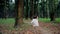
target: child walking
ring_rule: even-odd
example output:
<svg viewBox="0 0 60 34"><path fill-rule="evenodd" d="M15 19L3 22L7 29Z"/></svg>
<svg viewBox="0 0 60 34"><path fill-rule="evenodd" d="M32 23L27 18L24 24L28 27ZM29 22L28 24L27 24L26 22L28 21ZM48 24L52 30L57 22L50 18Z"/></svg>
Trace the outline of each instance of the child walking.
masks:
<svg viewBox="0 0 60 34"><path fill-rule="evenodd" d="M37 34L38 31L36 30L39 28L38 17L39 16L33 16L33 18L31 22L32 25L34 30L34 33Z"/></svg>

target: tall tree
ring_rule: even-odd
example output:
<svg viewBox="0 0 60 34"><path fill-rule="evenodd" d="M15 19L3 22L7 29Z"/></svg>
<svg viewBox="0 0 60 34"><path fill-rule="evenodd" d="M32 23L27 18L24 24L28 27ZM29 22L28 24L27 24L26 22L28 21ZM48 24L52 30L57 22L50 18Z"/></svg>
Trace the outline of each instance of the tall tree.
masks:
<svg viewBox="0 0 60 34"><path fill-rule="evenodd" d="M38 15L38 0L34 0L34 15Z"/></svg>
<svg viewBox="0 0 60 34"><path fill-rule="evenodd" d="M32 18L34 14L34 0L30 0L30 8L31 6L30 11L30 18Z"/></svg>
<svg viewBox="0 0 60 34"><path fill-rule="evenodd" d="M49 19L50 14L49 16L49 5L48 7L49 3L48 5L48 0L46 0L46 6L47 16Z"/></svg>
<svg viewBox="0 0 60 34"><path fill-rule="evenodd" d="M56 0L49 0L49 7L50 11L49 9L50 13L50 17L51 21L54 21L55 19L55 2L54 1Z"/></svg>
<svg viewBox="0 0 60 34"><path fill-rule="evenodd" d="M26 20L28 17L28 0L26 0Z"/></svg>
<svg viewBox="0 0 60 34"><path fill-rule="evenodd" d="M23 22L23 12L24 8L23 10L24 7L23 2L25 1L21 0L18 0L16 4L17 5L17 9L16 18L15 27L18 26L19 27Z"/></svg>
<svg viewBox="0 0 60 34"><path fill-rule="evenodd" d="M4 6L5 2L6 1L0 0L0 17L3 18L4 18L4 8L5 4Z"/></svg>
<svg viewBox="0 0 60 34"><path fill-rule="evenodd" d="M5 20L7 17L6 18L7 14L7 0L5 0L4 12L4 16Z"/></svg>
<svg viewBox="0 0 60 34"><path fill-rule="evenodd" d="M44 0L41 0L41 9L42 17L44 17L44 16L45 8L44 10L45 7Z"/></svg>

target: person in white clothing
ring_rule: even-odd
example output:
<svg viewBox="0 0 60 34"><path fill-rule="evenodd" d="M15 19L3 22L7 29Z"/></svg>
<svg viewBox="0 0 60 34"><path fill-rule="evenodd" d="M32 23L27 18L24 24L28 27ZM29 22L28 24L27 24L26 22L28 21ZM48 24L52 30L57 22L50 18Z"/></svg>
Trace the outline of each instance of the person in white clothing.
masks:
<svg viewBox="0 0 60 34"><path fill-rule="evenodd" d="M31 23L33 27L38 26L39 26L38 20L38 16L34 16L31 22Z"/></svg>
<svg viewBox="0 0 60 34"><path fill-rule="evenodd" d="M32 25L34 30L35 34L37 34L38 31L36 30L39 28L38 17L39 16L34 16L31 22Z"/></svg>

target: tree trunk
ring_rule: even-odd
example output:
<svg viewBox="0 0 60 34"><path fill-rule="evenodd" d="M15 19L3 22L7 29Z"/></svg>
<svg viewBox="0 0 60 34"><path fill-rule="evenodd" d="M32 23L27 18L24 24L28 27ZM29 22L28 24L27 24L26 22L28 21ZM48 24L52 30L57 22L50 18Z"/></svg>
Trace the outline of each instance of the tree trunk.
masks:
<svg viewBox="0 0 60 34"><path fill-rule="evenodd" d="M54 3L55 5L54 0L52 1L53 0L49 0L49 7L50 11L49 9L50 13L50 18L51 20L49 21L54 21L55 19L55 10L54 6L55 8Z"/></svg>
<svg viewBox="0 0 60 34"><path fill-rule="evenodd" d="M4 9L4 17L3 15L4 19L8 18L6 17L7 13L7 9L6 4L7 6L6 2L8 1L5 0L4 4L5 2Z"/></svg>
<svg viewBox="0 0 60 34"><path fill-rule="evenodd" d="M18 0L16 4L17 6L17 10L16 17L15 27L18 26L19 27L23 22L23 9L24 11L23 6L23 0ZM19 5L17 5L17 4L18 4Z"/></svg>
<svg viewBox="0 0 60 34"><path fill-rule="evenodd" d="M44 13L45 11L44 7L45 9L44 5L45 7L44 0L41 0L42 5L40 6L42 7L41 10L42 8L41 14L42 12L42 17L44 17Z"/></svg>
<svg viewBox="0 0 60 34"><path fill-rule="evenodd" d="M34 15L38 15L38 0L34 0Z"/></svg>
<svg viewBox="0 0 60 34"><path fill-rule="evenodd" d="M30 14L30 18L32 18L34 14L34 0L30 0L31 5L30 3L31 8L29 9L31 9Z"/></svg>
<svg viewBox="0 0 60 34"><path fill-rule="evenodd" d="M47 2L46 7L47 15L48 19L50 15L49 14L49 9L48 4L48 0L45 2Z"/></svg>
<svg viewBox="0 0 60 34"><path fill-rule="evenodd" d="M26 20L28 17L28 0L26 0Z"/></svg>

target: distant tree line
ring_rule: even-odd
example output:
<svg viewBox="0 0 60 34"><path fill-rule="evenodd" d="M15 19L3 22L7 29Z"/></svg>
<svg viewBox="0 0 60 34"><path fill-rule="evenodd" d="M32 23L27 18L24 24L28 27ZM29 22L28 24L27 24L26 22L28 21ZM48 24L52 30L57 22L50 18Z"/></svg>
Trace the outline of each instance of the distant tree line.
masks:
<svg viewBox="0 0 60 34"><path fill-rule="evenodd" d="M24 8L23 17L26 18L31 18L31 16L36 15L37 15L42 18L46 18L44 17L49 18L50 16L50 14L53 10L55 14L55 17L60 17L60 9L59 11L60 7L60 1L56 0L51 1L53 0L24 0ZM15 7L15 3L12 3L12 1L6 0L5 1L1 0L0 3L0 18L9 17L15 17L15 13L16 15L15 10L16 10Z"/></svg>

